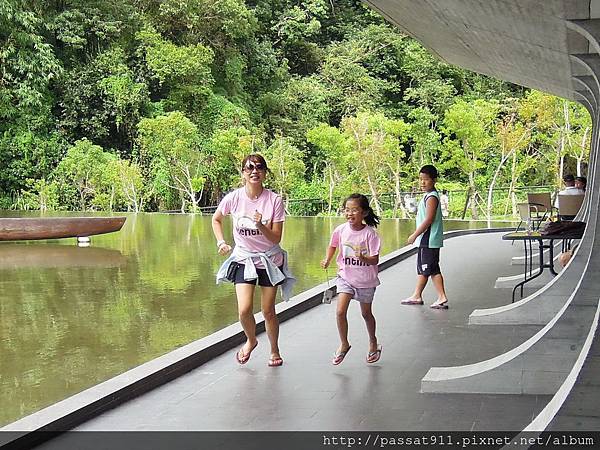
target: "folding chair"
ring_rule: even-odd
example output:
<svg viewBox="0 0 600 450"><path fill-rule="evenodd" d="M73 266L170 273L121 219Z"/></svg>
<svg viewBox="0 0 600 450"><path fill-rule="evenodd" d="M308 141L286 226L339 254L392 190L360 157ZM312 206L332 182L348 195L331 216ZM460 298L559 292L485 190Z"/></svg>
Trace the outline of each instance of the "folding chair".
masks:
<svg viewBox="0 0 600 450"><path fill-rule="evenodd" d="M551 196L551 192L545 192L541 193L528 193L527 196L529 204L537 207L537 215L541 222L546 220L553 216L553 212L557 210L552 203Z"/></svg>

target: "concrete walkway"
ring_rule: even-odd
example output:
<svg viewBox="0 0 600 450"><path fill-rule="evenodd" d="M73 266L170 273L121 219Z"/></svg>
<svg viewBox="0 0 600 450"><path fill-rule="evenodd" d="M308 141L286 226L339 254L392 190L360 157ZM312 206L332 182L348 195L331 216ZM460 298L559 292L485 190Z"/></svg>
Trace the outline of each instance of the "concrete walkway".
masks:
<svg viewBox="0 0 600 450"><path fill-rule="evenodd" d="M246 366L239 366L234 359L234 352L229 352L205 364L194 371L83 424L77 430L354 430L417 430L451 431L522 430L545 405L551 397L530 395L424 394L419 393L421 379L431 366L449 366L476 362L494 356L518 345L540 329L536 326L467 326L468 317L473 309L500 306L510 302L510 289L493 289L497 276L516 275L523 268L510 265L511 258L520 253L520 248L501 241L501 233L460 236L447 240L442 255L441 262L451 306L449 310L433 310L425 306L401 306L399 300L410 294L414 285L415 261L414 256L381 273L382 284L377 292L374 309L378 324L378 337L384 349L379 363L366 365L367 335L357 304L352 304L349 313L351 350L343 363L336 367L331 365L331 357L338 344L335 322L335 301L330 305L323 304L283 323L281 329L281 351L286 363L280 368L267 368L268 343L264 334L259 335L260 343ZM425 292L427 304L435 299L433 287L429 285Z"/></svg>

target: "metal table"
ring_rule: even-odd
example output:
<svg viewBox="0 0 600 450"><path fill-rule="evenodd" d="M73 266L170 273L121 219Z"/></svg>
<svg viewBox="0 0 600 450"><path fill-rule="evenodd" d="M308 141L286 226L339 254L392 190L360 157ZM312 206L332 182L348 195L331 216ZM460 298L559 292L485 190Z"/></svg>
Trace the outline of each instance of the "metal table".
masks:
<svg viewBox="0 0 600 450"><path fill-rule="evenodd" d="M531 232L521 231L508 233L502 236L502 240L519 241L524 241L525 263L524 280L520 282L513 288L512 297L512 302L514 302L516 289L520 288L521 299L523 296L523 286L530 281L540 276L547 267L553 275L558 275L554 268L554 240L562 240L562 252L570 249L571 240L576 239L581 239L583 235L583 230L578 230L552 235L542 235L539 231ZM532 242L538 242L539 252L538 259L539 269L539 273L533 274L533 259ZM544 252L547 248L549 252L549 261L545 263Z"/></svg>

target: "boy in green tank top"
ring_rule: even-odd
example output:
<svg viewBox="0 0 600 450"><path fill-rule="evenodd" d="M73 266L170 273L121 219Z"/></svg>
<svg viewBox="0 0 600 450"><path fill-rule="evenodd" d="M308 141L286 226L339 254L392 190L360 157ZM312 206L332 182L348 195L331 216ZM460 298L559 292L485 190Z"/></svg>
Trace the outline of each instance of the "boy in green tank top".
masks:
<svg viewBox="0 0 600 450"><path fill-rule="evenodd" d="M438 176L437 169L432 165L426 165L421 168L419 175L419 183L424 195L418 206L415 232L408 237L408 243L418 245L417 264L417 279L414 294L400 303L407 305L423 305L422 293L430 276L438 293L438 298L430 307L436 309L448 309L448 301L444 287L444 282L439 265L439 255L440 249L443 245L443 231L442 214L439 194L434 186Z"/></svg>

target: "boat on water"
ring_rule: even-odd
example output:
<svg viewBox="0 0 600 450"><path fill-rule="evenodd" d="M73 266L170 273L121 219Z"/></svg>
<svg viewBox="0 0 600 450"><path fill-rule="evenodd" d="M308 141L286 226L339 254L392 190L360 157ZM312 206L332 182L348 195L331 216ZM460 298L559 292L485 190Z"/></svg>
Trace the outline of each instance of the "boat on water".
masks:
<svg viewBox="0 0 600 450"><path fill-rule="evenodd" d="M0 241L30 240L56 239L73 237L79 238L119 231L122 227L127 217L41 217L29 218L0 218Z"/></svg>

